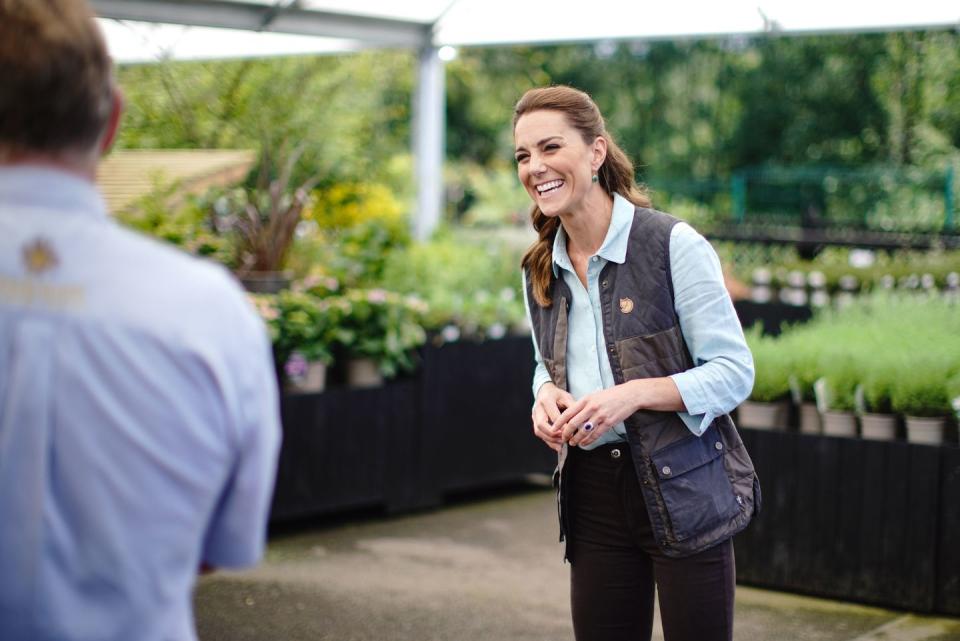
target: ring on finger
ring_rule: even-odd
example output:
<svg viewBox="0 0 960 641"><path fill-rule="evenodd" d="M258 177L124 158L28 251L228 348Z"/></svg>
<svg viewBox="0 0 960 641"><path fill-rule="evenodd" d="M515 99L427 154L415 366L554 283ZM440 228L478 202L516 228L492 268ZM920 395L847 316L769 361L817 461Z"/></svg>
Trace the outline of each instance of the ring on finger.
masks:
<svg viewBox="0 0 960 641"><path fill-rule="evenodd" d="M594 428L594 423L590 421L588 421L582 425L582 430L585 432L591 432Z"/></svg>

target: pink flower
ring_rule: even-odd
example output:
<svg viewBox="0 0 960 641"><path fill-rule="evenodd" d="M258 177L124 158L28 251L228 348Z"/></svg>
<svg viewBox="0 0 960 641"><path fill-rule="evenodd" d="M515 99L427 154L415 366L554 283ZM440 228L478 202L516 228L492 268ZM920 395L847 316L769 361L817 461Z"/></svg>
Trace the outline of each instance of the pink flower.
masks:
<svg viewBox="0 0 960 641"><path fill-rule="evenodd" d="M383 303L387 302L388 297L386 291L380 288L376 289L369 290L367 294L367 298L368 302L373 303Z"/></svg>

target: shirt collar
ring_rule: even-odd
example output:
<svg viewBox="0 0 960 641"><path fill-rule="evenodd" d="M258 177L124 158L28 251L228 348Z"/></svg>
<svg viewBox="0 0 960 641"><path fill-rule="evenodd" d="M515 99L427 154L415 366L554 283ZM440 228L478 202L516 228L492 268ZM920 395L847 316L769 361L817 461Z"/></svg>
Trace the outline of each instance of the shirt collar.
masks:
<svg viewBox="0 0 960 641"><path fill-rule="evenodd" d="M74 213L98 217L107 217L107 212L105 204L95 185L80 177L65 171L53 168L33 165L0 166L0 206L49 209L67 213Z"/></svg>
<svg viewBox="0 0 960 641"><path fill-rule="evenodd" d="M610 223L604 240L596 255L608 261L620 264L625 262L630 230L632 225L635 207L632 203L617 193L613 193L613 209ZM559 277L559 269L563 268L572 272L573 268L566 249L566 234L561 224L555 237L552 254L553 258L553 272L555 277Z"/></svg>

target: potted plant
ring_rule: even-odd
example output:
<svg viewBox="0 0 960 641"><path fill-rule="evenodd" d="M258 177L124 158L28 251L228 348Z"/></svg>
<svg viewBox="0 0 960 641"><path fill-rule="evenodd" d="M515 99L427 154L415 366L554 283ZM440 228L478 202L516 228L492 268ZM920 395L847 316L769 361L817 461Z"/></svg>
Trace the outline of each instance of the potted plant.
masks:
<svg viewBox="0 0 960 641"><path fill-rule="evenodd" d="M892 389L891 398L892 409L904 416L908 441L914 443L939 444L944 442L947 417L952 410L951 399L948 393L945 372L931 363L918 363L911 369L910 374L898 379Z"/></svg>
<svg viewBox="0 0 960 641"><path fill-rule="evenodd" d="M823 353L820 366L824 376L815 384L818 405L821 409L823 434L850 437L857 435L857 423L855 409L855 391L859 382L860 374L856 359L852 354L831 354Z"/></svg>
<svg viewBox="0 0 960 641"><path fill-rule="evenodd" d="M268 324L271 328L275 359L281 370L281 376L287 390L301 392L320 392L325 388L327 369L333 360L332 347L337 327L340 321L336 309L321 299L308 293L285 290L274 296L259 295L260 305L271 304L274 311L268 314Z"/></svg>
<svg viewBox="0 0 960 641"><path fill-rule="evenodd" d="M276 176L272 178L273 162L268 150L269 145L263 144L256 183L253 188L239 188L229 191L213 202L213 211L218 230L222 233L233 234L235 241L237 275L249 292L274 293L287 287L291 281L289 275L283 271L288 253L294 240L296 230L309 199L309 193L320 177L314 176L295 187L291 186L295 167L304 149L302 145L289 154Z"/></svg>
<svg viewBox="0 0 960 641"><path fill-rule="evenodd" d="M891 398L893 387L898 376L898 369L892 359L880 356L871 359L867 362L860 389L862 404L860 410L861 436L866 439L877 440L892 440L896 438L897 418L891 406Z"/></svg>
<svg viewBox="0 0 960 641"><path fill-rule="evenodd" d="M411 371L415 365L415 350L426 342L426 334L419 320L426 310L424 303L414 296L406 296L380 289L352 289L342 296L329 298L329 302L340 310L340 320L337 330L337 339L347 356L347 384L357 387L367 387L382 384L384 377L392 378L402 371Z"/></svg>
<svg viewBox="0 0 960 641"><path fill-rule="evenodd" d="M787 426L790 388L790 363L789 356L781 343L776 338L763 335L761 325L756 325L746 333L747 341L753 355L755 374L754 384L749 399L739 405L737 417L740 426L757 429L785 430Z"/></svg>
<svg viewBox="0 0 960 641"><path fill-rule="evenodd" d="M798 408L800 433L822 433L822 419L816 404L815 382L821 377L819 347L816 334L810 330L795 331L780 338L783 347L788 353L790 371L789 380L792 400Z"/></svg>

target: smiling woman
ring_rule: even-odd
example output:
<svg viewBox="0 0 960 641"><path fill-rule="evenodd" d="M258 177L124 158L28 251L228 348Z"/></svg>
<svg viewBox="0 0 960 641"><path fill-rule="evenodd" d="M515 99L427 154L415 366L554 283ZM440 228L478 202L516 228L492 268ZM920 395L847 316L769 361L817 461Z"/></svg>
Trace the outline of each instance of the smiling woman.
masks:
<svg viewBox="0 0 960 641"><path fill-rule="evenodd" d="M571 88L561 86L529 90L515 107L514 130L518 177L533 202L531 217L539 238L523 257L525 292L537 363L534 379L533 432L558 453L557 479L561 530L571 568L572 613L576 639L593 641L650 640L656 585L666 641L726 641L732 638L734 567L731 537L745 527L759 506L759 489L752 463L728 414L748 396L753 380L753 362L727 291L716 254L703 237L683 222L650 208L649 198L635 183L632 164L606 130L598 108L587 94Z"/></svg>

